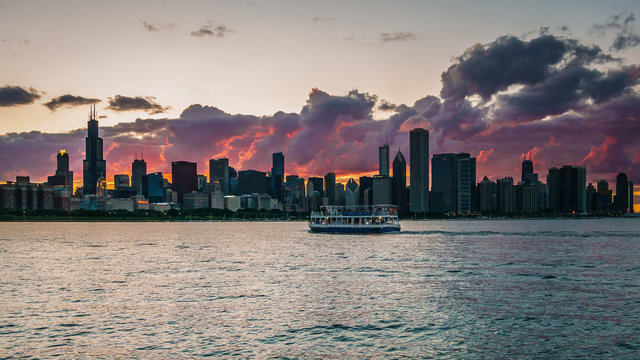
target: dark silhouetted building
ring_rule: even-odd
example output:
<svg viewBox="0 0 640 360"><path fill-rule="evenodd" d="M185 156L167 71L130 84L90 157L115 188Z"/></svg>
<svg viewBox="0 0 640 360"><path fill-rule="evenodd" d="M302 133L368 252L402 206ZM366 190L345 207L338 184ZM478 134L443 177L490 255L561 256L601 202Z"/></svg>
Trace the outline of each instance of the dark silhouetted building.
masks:
<svg viewBox="0 0 640 360"><path fill-rule="evenodd" d="M509 205L511 202L510 193L508 193L510 187L514 186L514 181L512 177L505 177L505 178L497 180L496 185L496 210L500 213L508 213Z"/></svg>
<svg viewBox="0 0 640 360"><path fill-rule="evenodd" d="M202 174L198 174L197 177L197 191L206 191L207 189L207 178L206 176Z"/></svg>
<svg viewBox="0 0 640 360"><path fill-rule="evenodd" d="M587 211L586 196L586 170L582 167L566 165L560 169L554 168L549 169L549 173L547 177L547 184L549 192L549 209L556 212L565 213L584 213Z"/></svg>
<svg viewBox="0 0 640 360"><path fill-rule="evenodd" d="M469 153L464 153L454 154L448 153L446 154L435 154L432 159L432 212L447 213L451 212L462 213L467 213L475 210L476 186L476 159L471 157Z"/></svg>
<svg viewBox="0 0 640 360"><path fill-rule="evenodd" d="M132 167L131 186L137 194L142 194L144 193L143 189L144 185L143 177L147 174L147 165L144 159L135 159L132 163Z"/></svg>
<svg viewBox="0 0 640 360"><path fill-rule="evenodd" d="M157 172L146 175L147 185L147 197L150 203L155 203L164 202L164 181L163 176L161 172Z"/></svg>
<svg viewBox="0 0 640 360"><path fill-rule="evenodd" d="M371 205L371 200L370 198L368 204L365 200L365 196L368 190L372 191L373 183L373 178L368 176L361 176L359 179L359 204L364 205Z"/></svg>
<svg viewBox="0 0 640 360"><path fill-rule="evenodd" d="M393 162L392 197L392 203L397 206L400 213L406 213L408 209L407 206L406 175L406 161L401 151L398 151L395 157Z"/></svg>
<svg viewBox="0 0 640 360"><path fill-rule="evenodd" d="M621 213L627 213L629 206L629 186L627 176L625 173L619 173L616 178L616 193L614 196L614 205L616 212Z"/></svg>
<svg viewBox="0 0 640 360"><path fill-rule="evenodd" d="M279 200L283 200L283 187L285 178L284 165L284 156L281 152L272 154L271 182L271 193L272 197Z"/></svg>
<svg viewBox="0 0 640 360"><path fill-rule="evenodd" d="M324 181L325 191L324 195L328 200L328 204L333 206L336 202L336 194L335 189L336 181L336 177L335 173L331 172L327 173L324 177Z"/></svg>
<svg viewBox="0 0 640 360"><path fill-rule="evenodd" d="M97 184L99 179L106 179L106 162L103 158L103 139L99 137L98 121L96 119L95 104L90 113L88 124L88 134L85 141L86 150L85 151L86 158L83 162L83 193L86 195L96 194L97 190Z"/></svg>
<svg viewBox="0 0 640 360"><path fill-rule="evenodd" d="M172 190L177 193L178 202L182 203L183 195L197 190L197 163L182 161L175 162L172 162Z"/></svg>
<svg viewBox="0 0 640 360"><path fill-rule="evenodd" d="M47 185L52 186L60 186L73 187L73 172L69 170L69 156L66 150L60 150L57 155L57 167L55 175L48 177Z"/></svg>
<svg viewBox="0 0 640 360"><path fill-rule="evenodd" d="M457 202L456 198L457 192L455 181L457 169L457 158L456 154L448 153L443 154L434 154L432 160L431 211L439 213L447 213L456 211L456 206Z"/></svg>
<svg viewBox="0 0 640 360"><path fill-rule="evenodd" d="M629 190L628 189L629 198L628 205L630 214L631 213L634 213L634 186L633 182L629 181L628 180Z"/></svg>
<svg viewBox="0 0 640 360"><path fill-rule="evenodd" d="M410 131L410 211L414 213L421 212L425 212L429 211L429 132L421 128L416 128Z"/></svg>
<svg viewBox="0 0 640 360"><path fill-rule="evenodd" d="M392 204L392 179L386 176L376 175L373 179L373 205L388 204Z"/></svg>
<svg viewBox="0 0 640 360"><path fill-rule="evenodd" d="M130 186L129 175L127 174L118 174L114 175L114 189L116 189L129 188Z"/></svg>
<svg viewBox="0 0 640 360"><path fill-rule="evenodd" d="M230 194L230 176L229 163L228 158L222 158L220 159L213 159L209 160L209 176L210 182L218 181L221 186L221 190L225 196Z"/></svg>
<svg viewBox="0 0 640 360"><path fill-rule="evenodd" d="M388 177L390 176L389 171L389 146L390 145L386 144L380 147L379 148L379 175Z"/></svg>
<svg viewBox="0 0 640 360"><path fill-rule="evenodd" d="M534 174L533 160L529 159L525 159L522 163L522 165L521 182L527 185L531 185L530 183L532 174Z"/></svg>
<svg viewBox="0 0 640 360"><path fill-rule="evenodd" d="M481 212L494 212L496 208L496 190L497 186L495 182L491 181L485 176L482 181L478 184L477 188L478 200L478 210Z"/></svg>
<svg viewBox="0 0 640 360"><path fill-rule="evenodd" d="M359 186L355 181L354 179L349 179L345 187L345 204L346 206L350 206L359 205L359 197L360 190Z"/></svg>
<svg viewBox="0 0 640 360"><path fill-rule="evenodd" d="M263 194L267 194L269 189L269 179L264 172L253 170L247 170L243 171L238 171L238 195Z"/></svg>
<svg viewBox="0 0 640 360"><path fill-rule="evenodd" d="M323 188L324 182L323 178L319 177L310 177L308 180L308 184L311 184L312 188L311 192L317 192L320 197L324 197L324 192ZM312 196L314 194L308 194L308 196Z"/></svg>

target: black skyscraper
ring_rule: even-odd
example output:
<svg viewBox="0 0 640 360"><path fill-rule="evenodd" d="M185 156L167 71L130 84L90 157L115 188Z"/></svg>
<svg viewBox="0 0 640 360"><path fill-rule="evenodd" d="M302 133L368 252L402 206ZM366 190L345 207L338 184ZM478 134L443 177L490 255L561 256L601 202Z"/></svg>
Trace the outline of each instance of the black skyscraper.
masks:
<svg viewBox="0 0 640 360"><path fill-rule="evenodd" d="M320 197L324 196L323 185L324 187L324 181L322 177L310 177L308 180L307 185L307 189L309 189L309 184L311 184L311 187L313 191L318 193ZM313 194L308 194L309 198Z"/></svg>
<svg viewBox="0 0 640 360"><path fill-rule="evenodd" d="M530 175L534 173L533 162L531 159L524 159L522 163L522 165L521 182L525 183L527 185L531 185L530 180Z"/></svg>
<svg viewBox="0 0 640 360"><path fill-rule="evenodd" d="M60 186L73 187L73 172L69 170L69 156L66 150L60 150L57 155L57 168L54 176L49 176L47 181L48 185L53 186Z"/></svg>
<svg viewBox="0 0 640 360"><path fill-rule="evenodd" d="M182 202L183 194L198 190L197 189L197 163L195 163L184 161L179 161L175 162L172 162L172 189L178 193L178 202Z"/></svg>
<svg viewBox="0 0 640 360"><path fill-rule="evenodd" d="M265 194L268 192L269 184L269 180L265 172L258 171L254 170L247 170L243 171L238 171L238 195L251 194Z"/></svg>
<svg viewBox="0 0 640 360"><path fill-rule="evenodd" d="M359 178L359 204L364 205L365 203L365 193L368 189L369 190L371 191L373 187L373 178L368 176L363 176ZM370 202L373 199L369 199Z"/></svg>
<svg viewBox="0 0 640 360"><path fill-rule="evenodd" d="M328 197L328 204L333 206L336 202L336 191L335 187L336 183L336 177L335 173L331 172L327 173L324 177L324 182L325 190L324 197Z"/></svg>
<svg viewBox="0 0 640 360"><path fill-rule="evenodd" d="M283 196L284 174L284 157L282 153L272 153L271 183L272 197L279 200L283 200Z"/></svg>
<svg viewBox="0 0 640 360"><path fill-rule="evenodd" d="M220 183L221 189L224 195L230 195L230 174L229 163L228 158L221 158L219 159L213 159L209 160L209 174L210 182L218 181Z"/></svg>
<svg viewBox="0 0 640 360"><path fill-rule="evenodd" d="M410 211L414 213L422 213L428 211L430 207L429 200L429 132L421 128L416 128L410 131Z"/></svg>
<svg viewBox="0 0 640 360"><path fill-rule="evenodd" d="M627 176L625 173L619 173L616 178L616 193L614 197L614 204L615 208L618 213L627 213L629 206L629 186Z"/></svg>
<svg viewBox="0 0 640 360"><path fill-rule="evenodd" d="M393 176L392 203L398 206L398 211L401 213L406 213L408 209L407 208L406 174L406 161L402 153L399 150L394 159L393 164Z"/></svg>
<svg viewBox="0 0 640 360"><path fill-rule="evenodd" d="M86 158L83 162L83 192L85 195L96 194L98 178L106 179L106 162L103 158L103 139L98 136L98 122L96 118L95 104L90 113L88 124L88 135L85 142L86 148Z"/></svg>
<svg viewBox="0 0 640 360"><path fill-rule="evenodd" d="M146 162L142 159L135 159L132 164L132 171L131 184L132 190L139 194L143 194L143 183L144 185L143 176L147 175L147 171Z"/></svg>

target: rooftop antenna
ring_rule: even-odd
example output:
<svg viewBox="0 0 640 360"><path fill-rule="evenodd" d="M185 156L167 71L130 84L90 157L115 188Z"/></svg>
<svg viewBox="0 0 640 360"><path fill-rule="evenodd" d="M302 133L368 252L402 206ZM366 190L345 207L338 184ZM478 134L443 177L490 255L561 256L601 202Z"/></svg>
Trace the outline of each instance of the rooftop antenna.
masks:
<svg viewBox="0 0 640 360"><path fill-rule="evenodd" d="M143 152L141 152L141 160L144 160L143 156Z"/></svg>

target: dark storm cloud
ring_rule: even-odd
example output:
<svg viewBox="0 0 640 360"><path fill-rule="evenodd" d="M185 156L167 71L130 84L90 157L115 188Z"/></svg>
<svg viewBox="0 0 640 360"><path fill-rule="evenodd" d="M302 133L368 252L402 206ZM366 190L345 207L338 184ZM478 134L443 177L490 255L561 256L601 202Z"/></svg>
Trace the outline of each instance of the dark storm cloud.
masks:
<svg viewBox="0 0 640 360"><path fill-rule="evenodd" d="M86 98L81 96L77 96L66 94L55 98L44 104L47 107L52 111L54 111L63 106L68 107L80 106L82 105L93 104L101 101L100 99L90 98Z"/></svg>
<svg viewBox="0 0 640 360"><path fill-rule="evenodd" d="M634 26L636 18L633 12L623 12L613 16L606 22L602 24L593 24L593 30L599 34L603 34L608 30L615 30L616 36L610 48L611 51L618 51L639 45L640 43L640 35L634 31Z"/></svg>
<svg viewBox="0 0 640 360"><path fill-rule="evenodd" d="M228 34L228 33L235 32L235 30L229 28L224 25L215 25L211 22L207 22L207 23L201 26L200 29L190 32L191 36L198 37L216 37L221 38Z"/></svg>
<svg viewBox="0 0 640 360"><path fill-rule="evenodd" d="M5 107L21 105L30 104L41 98L41 96L39 92L33 88L28 88L28 89L17 86L8 86L0 87L0 107Z"/></svg>
<svg viewBox="0 0 640 360"><path fill-rule="evenodd" d="M164 107L155 101L155 97L147 96L128 97L128 96L117 95L114 97L108 99L109 106L106 108L115 111L135 111L137 110L144 111L152 115L162 113L171 108L169 106Z"/></svg>
<svg viewBox="0 0 640 360"><path fill-rule="evenodd" d="M394 104L383 99L384 100L381 100L379 105L378 106L378 110L383 111L392 111L396 109L397 107L398 106Z"/></svg>
<svg viewBox="0 0 640 360"><path fill-rule="evenodd" d="M419 36L415 33L411 32L396 32L394 33L381 33L378 39L382 42L401 42L417 40Z"/></svg>

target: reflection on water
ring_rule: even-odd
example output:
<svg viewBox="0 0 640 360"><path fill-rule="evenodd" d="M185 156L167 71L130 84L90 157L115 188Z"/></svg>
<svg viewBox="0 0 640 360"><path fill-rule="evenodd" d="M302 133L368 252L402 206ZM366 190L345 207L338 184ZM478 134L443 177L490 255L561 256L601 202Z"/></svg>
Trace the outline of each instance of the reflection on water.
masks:
<svg viewBox="0 0 640 360"><path fill-rule="evenodd" d="M308 233L306 223L0 223L0 355L6 356L181 357L218 356L380 358L428 356L490 358L519 357L634 357L640 350L640 222L633 219L606 219L598 220L524 221L445 221L403 222L402 234L344 236Z"/></svg>

